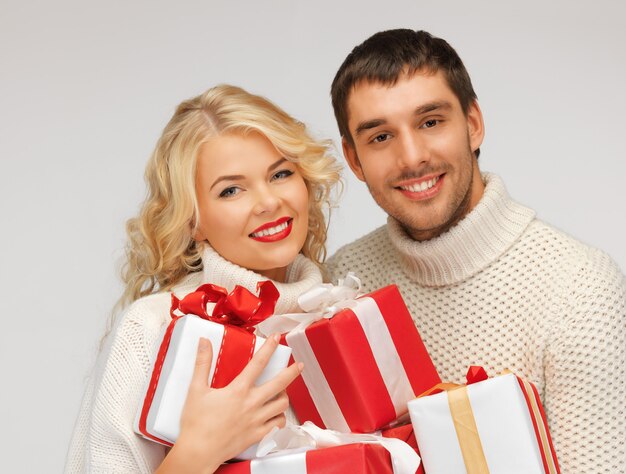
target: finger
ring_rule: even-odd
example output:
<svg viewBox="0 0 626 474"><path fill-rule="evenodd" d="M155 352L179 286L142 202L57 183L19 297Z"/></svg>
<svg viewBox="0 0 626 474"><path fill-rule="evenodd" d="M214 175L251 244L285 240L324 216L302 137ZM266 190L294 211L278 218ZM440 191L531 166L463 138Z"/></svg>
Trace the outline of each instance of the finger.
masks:
<svg viewBox="0 0 626 474"><path fill-rule="evenodd" d="M283 391L276 397L266 403L259 411L259 418L265 422L280 415L285 413L289 407L289 400L287 394Z"/></svg>
<svg viewBox="0 0 626 474"><path fill-rule="evenodd" d="M257 351L249 362L236 379L245 381L249 385L255 384L253 383L261 374L267 365L279 343L280 337L277 333L267 338L261 348Z"/></svg>
<svg viewBox="0 0 626 474"><path fill-rule="evenodd" d="M276 427L279 428L284 428L286 424L286 417L284 414L280 414L268 420L263 426L263 430L266 434Z"/></svg>
<svg viewBox="0 0 626 474"><path fill-rule="evenodd" d="M209 384L209 378L213 354L212 351L212 346L210 340L205 338L199 338L196 360L191 383L191 387L198 388L206 388Z"/></svg>
<svg viewBox="0 0 626 474"><path fill-rule="evenodd" d="M285 390L301 373L304 366L300 361L299 363L294 363L283 369L274 377L258 387L257 389L257 393L261 400L266 401L274 397L279 393Z"/></svg>
<svg viewBox="0 0 626 474"><path fill-rule="evenodd" d="M266 422L259 425L254 430L256 442L260 441L262 439L275 428L284 428L286 424L286 419L285 415L281 414L266 421Z"/></svg>

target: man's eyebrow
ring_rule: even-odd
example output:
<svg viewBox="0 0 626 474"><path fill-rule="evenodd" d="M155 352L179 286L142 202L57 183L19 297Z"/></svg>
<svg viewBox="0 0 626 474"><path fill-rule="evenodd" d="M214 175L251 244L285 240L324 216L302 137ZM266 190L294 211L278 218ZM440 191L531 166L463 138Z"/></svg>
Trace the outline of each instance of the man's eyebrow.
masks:
<svg viewBox="0 0 626 474"><path fill-rule="evenodd" d="M367 130L375 128L386 123L386 120L382 119L375 119L362 122L356 127L355 132L355 137L360 135Z"/></svg>
<svg viewBox="0 0 626 474"><path fill-rule="evenodd" d="M422 105L416 108L413 113L416 116L425 114L437 110L448 110L452 108L451 102L446 101L437 101ZM355 136L359 136L366 131L378 127L387 123L386 119L373 119L359 123L355 130Z"/></svg>
<svg viewBox="0 0 626 474"><path fill-rule="evenodd" d="M217 178L210 187L210 191L219 183L223 181L230 181L241 180L246 177L243 175L225 175ZM278 167L283 163L287 161L286 158L282 157L268 167L268 172L272 171Z"/></svg>
<svg viewBox="0 0 626 474"><path fill-rule="evenodd" d="M447 101L437 101L422 105L416 108L413 115L421 115L437 110L450 110L452 107L451 103Z"/></svg>

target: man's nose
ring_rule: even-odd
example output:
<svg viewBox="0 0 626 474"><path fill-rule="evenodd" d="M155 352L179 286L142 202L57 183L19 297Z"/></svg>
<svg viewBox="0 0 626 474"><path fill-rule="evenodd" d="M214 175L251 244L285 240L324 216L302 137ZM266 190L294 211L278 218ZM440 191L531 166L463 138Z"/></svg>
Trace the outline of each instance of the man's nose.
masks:
<svg viewBox="0 0 626 474"><path fill-rule="evenodd" d="M396 157L401 168L415 168L430 160L430 151L426 142L417 131L412 130L401 133L396 143L398 144L398 150L396 150Z"/></svg>

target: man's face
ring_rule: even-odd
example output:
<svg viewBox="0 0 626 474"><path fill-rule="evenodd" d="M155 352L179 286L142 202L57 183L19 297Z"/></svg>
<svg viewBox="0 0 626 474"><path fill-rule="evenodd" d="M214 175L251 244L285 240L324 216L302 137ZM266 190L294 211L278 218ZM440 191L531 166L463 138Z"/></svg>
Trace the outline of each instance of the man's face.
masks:
<svg viewBox="0 0 626 474"><path fill-rule="evenodd" d="M477 103L473 103L465 116L457 98L448 85L443 74L418 71L412 75L402 75L394 86L362 81L354 87L348 98L348 126L354 141L354 147L343 140L344 153L351 168L358 178L365 182L378 205L403 225L415 240L427 240L439 235L454 225L479 202L484 188L474 154L481 144L484 134L482 115Z"/></svg>

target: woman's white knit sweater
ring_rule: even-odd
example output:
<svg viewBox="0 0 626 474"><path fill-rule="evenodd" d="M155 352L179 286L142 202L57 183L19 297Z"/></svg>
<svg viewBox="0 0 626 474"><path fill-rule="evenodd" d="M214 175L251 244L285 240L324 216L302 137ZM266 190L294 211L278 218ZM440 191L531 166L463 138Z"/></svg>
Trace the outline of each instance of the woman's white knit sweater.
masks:
<svg viewBox="0 0 626 474"><path fill-rule="evenodd" d="M626 471L626 283L620 270L607 255L580 243L535 218L534 212L510 199L501 180L495 175L485 175L486 190L479 204L457 225L437 238L422 242L413 241L395 220L341 249L330 259L328 267L333 279L344 277L347 271L355 271L368 291L393 283L398 285L434 363L444 381L462 383L469 364L483 365L491 376L510 369L535 383L542 396L552 436L563 473L621 473Z"/></svg>
<svg viewBox="0 0 626 474"><path fill-rule="evenodd" d="M145 384L152 369L152 358L156 352L163 327L169 323L170 292L162 292L139 299L128 308L119 320L115 329L109 337L87 386L69 449L65 472L116 473L150 473L157 468L165 456L165 447L144 439L133 432L133 420L144 394ZM237 283L255 293L257 281L266 280L263 276L233 264L220 256L208 245L203 254L203 271L190 275L172 291L178 296L183 296L193 291L202 283L214 283L231 291ZM313 262L300 255L287 269L286 283L274 282L280 294L275 313L298 312L297 298L301 293L322 282L321 272Z"/></svg>

